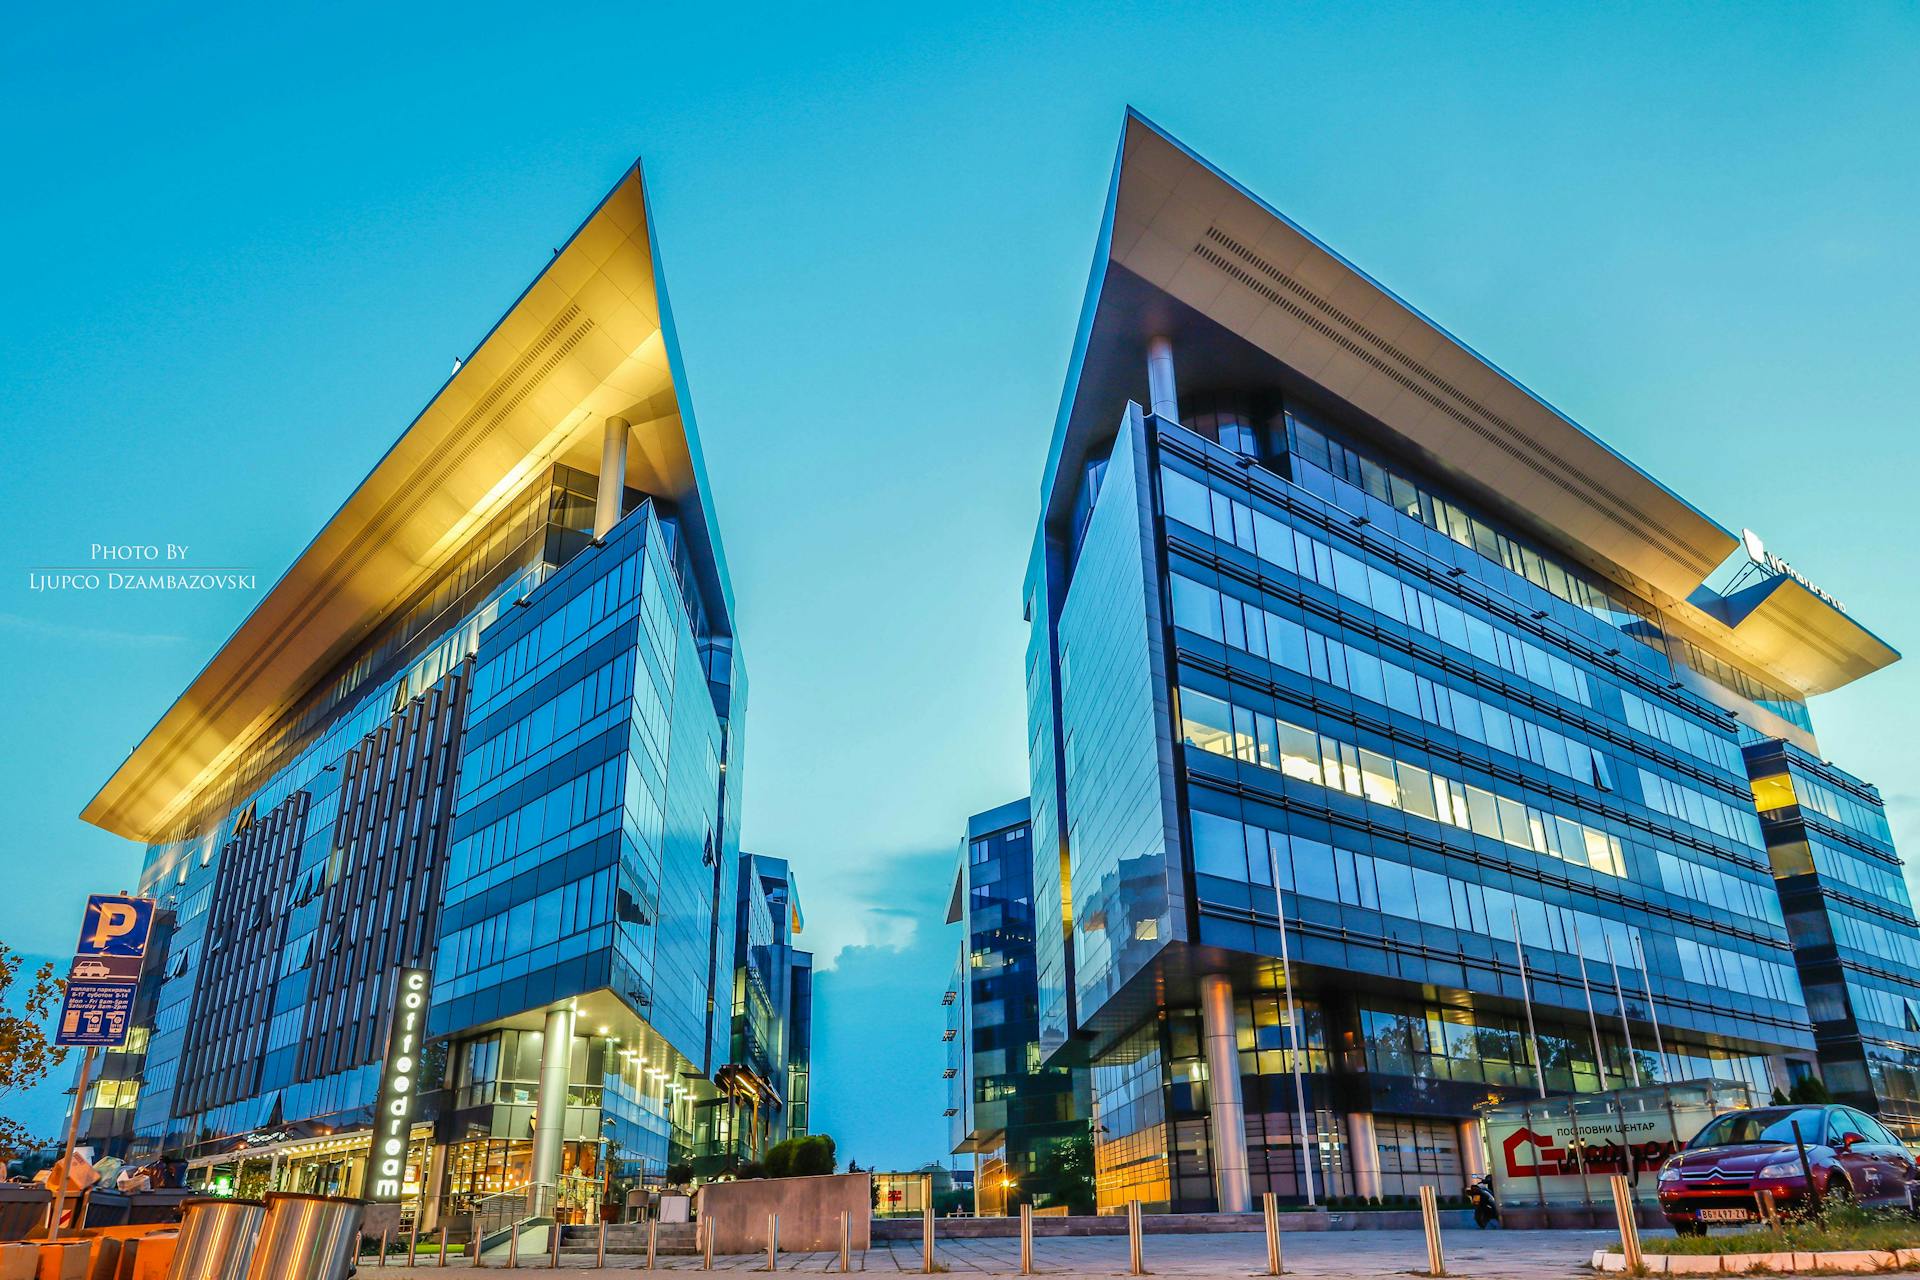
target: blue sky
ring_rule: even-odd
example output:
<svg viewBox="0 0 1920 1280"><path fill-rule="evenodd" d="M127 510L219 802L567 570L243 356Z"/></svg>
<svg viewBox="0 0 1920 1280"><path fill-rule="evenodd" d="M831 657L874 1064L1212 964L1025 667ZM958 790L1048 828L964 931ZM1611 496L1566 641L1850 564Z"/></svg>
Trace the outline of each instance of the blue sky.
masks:
<svg viewBox="0 0 1920 1280"><path fill-rule="evenodd" d="M254 595L47 595L26 589L29 567L84 562L91 543L184 542L196 560L277 575L628 162L643 153L752 673L745 821L748 847L794 858L821 964L817 1117L862 1164L918 1164L943 1150L939 995L955 948L938 916L964 816L1025 791L1019 586L1044 456L1125 103L1133 104L1716 518L1752 528L1895 645L1920 646L1911 518L1920 364L1913 357L1920 163L1920 13L1909 6L987 5L656 12L645 6L339 6L18 13L0 55L0 118L10 165L0 224L9 259L0 326L0 675L6 892L0 940L35 954L70 947L82 894L130 883L136 852L74 814L255 600ZM1908 664L1814 704L1827 753L1882 785L1904 844L1920 842L1920 751L1907 727L1920 681Z"/></svg>

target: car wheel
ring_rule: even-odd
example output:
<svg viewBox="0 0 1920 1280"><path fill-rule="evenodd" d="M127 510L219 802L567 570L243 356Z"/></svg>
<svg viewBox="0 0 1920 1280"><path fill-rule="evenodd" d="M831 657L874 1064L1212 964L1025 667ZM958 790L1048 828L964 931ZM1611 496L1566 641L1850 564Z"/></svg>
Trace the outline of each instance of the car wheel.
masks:
<svg viewBox="0 0 1920 1280"><path fill-rule="evenodd" d="M1830 1176L1823 1192L1822 1209L1853 1204L1854 1199L1852 1189L1848 1181L1843 1177L1836 1174Z"/></svg>

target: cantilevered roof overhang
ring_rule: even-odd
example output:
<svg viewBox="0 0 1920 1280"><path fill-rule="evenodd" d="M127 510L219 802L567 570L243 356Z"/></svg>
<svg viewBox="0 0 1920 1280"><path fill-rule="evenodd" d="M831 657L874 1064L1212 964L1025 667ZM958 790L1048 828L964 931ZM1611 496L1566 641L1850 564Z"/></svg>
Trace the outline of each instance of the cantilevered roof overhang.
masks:
<svg viewBox="0 0 1920 1280"><path fill-rule="evenodd" d="M1764 626L1724 627L1686 601L1741 542L1738 538L1136 112L1128 111L1041 494L1050 522L1066 518L1073 484L1058 484L1111 438L1126 400L1147 403L1146 350L1150 338L1171 339L1180 388L1222 389L1270 381L1338 399L1380 433L1532 536L1681 617L1711 641L1808 693L1833 688L1898 658L1892 650L1849 633L1861 630L1836 609L1795 613L1796 653Z"/></svg>
<svg viewBox="0 0 1920 1280"><path fill-rule="evenodd" d="M199 788L337 663L450 556L468 533L493 516L556 461L598 473L604 421L619 416L633 424L626 483L670 502L677 512L714 631L731 633L732 599L669 308L640 166L635 163L445 384L334 516L84 809L83 819L117 834L148 841L165 838Z"/></svg>

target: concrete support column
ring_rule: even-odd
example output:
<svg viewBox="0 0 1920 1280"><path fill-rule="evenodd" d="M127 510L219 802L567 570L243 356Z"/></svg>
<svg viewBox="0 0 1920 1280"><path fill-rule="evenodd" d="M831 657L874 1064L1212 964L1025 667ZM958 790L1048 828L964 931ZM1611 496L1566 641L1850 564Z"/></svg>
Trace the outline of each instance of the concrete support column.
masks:
<svg viewBox="0 0 1920 1280"><path fill-rule="evenodd" d="M1148 367L1150 410L1154 415L1175 422L1179 419L1173 352L1170 340L1164 337L1155 337L1150 340L1148 348Z"/></svg>
<svg viewBox="0 0 1920 1280"><path fill-rule="evenodd" d="M601 466L596 497L594 531L595 539L603 538L621 518L625 483L627 450L631 427L626 419L610 416L605 423Z"/></svg>
<svg viewBox="0 0 1920 1280"><path fill-rule="evenodd" d="M570 1062L575 1022L573 1009L564 1006L548 1010L544 1027L533 1141L530 1212L543 1215L551 1210L562 1167Z"/></svg>
<svg viewBox="0 0 1920 1280"><path fill-rule="evenodd" d="M1487 1165L1482 1123L1478 1117L1461 1120L1458 1125L1462 1172L1466 1180L1471 1180L1487 1174Z"/></svg>
<svg viewBox="0 0 1920 1280"><path fill-rule="evenodd" d="M1219 1212L1242 1213L1251 1211L1251 1194L1245 1134L1244 1111L1238 1055L1233 992L1230 979L1224 975L1209 975L1199 980L1205 1054L1209 1073L1211 1105L1210 1137Z"/></svg>
<svg viewBox="0 0 1920 1280"><path fill-rule="evenodd" d="M1382 1183L1374 1118L1371 1113L1357 1112L1346 1116L1347 1138L1354 1194L1370 1198L1382 1195Z"/></svg>
<svg viewBox="0 0 1920 1280"><path fill-rule="evenodd" d="M428 1165L421 1195L420 1217L422 1233L438 1229L440 1202L444 1192L450 1148L448 1144L430 1143Z"/></svg>

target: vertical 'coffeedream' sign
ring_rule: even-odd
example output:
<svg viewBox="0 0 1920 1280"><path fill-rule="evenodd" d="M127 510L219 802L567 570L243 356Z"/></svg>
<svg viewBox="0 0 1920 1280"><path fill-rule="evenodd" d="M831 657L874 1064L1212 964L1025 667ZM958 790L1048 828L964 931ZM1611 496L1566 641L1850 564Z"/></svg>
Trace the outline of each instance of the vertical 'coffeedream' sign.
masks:
<svg viewBox="0 0 1920 1280"><path fill-rule="evenodd" d="M399 968L397 994L377 1103L367 1185L369 1200L391 1202L402 1198L411 1132L419 1084L420 1061L430 986L430 972L424 969Z"/></svg>

